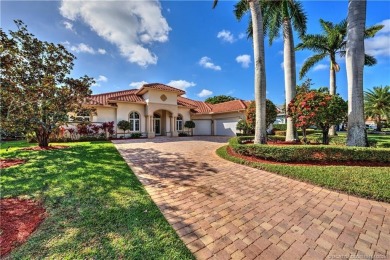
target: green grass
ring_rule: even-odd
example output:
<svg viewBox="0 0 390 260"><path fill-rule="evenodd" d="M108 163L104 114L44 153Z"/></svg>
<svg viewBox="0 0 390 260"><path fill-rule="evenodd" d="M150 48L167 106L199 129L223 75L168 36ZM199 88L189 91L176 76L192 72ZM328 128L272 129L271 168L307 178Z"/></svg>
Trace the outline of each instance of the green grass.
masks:
<svg viewBox="0 0 390 260"><path fill-rule="evenodd" d="M63 150L41 151L19 151L20 147L31 146L22 141L2 144L0 154L2 158L24 158L29 160L26 164L1 170L0 182L2 198L15 197L31 198L42 202L48 212L48 217L25 243L11 253L10 258L21 259L39 259L43 258L58 259L195 259L163 216L133 173L110 142L99 142L67 143L71 148ZM8 146L12 147L6 152Z"/></svg>
<svg viewBox="0 0 390 260"><path fill-rule="evenodd" d="M226 151L227 146L223 146L217 150L217 154L226 160L275 173L317 185L323 187L362 197L373 199L380 201L390 202L390 167L363 167L341 166L295 166L250 162L243 159L231 156Z"/></svg>

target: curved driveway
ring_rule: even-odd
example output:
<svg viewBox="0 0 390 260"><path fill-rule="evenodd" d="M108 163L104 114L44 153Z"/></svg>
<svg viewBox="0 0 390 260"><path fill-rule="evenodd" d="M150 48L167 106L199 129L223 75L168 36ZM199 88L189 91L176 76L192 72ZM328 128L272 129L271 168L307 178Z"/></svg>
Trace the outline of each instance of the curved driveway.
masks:
<svg viewBox="0 0 390 260"><path fill-rule="evenodd" d="M198 259L316 259L367 258L372 257L380 259L390 258L390 204L372 201L342 194L274 174L225 161L215 154L215 150L226 143L227 137L198 137L178 138L161 137L152 139L114 141L117 148L144 186L164 215L188 247Z"/></svg>

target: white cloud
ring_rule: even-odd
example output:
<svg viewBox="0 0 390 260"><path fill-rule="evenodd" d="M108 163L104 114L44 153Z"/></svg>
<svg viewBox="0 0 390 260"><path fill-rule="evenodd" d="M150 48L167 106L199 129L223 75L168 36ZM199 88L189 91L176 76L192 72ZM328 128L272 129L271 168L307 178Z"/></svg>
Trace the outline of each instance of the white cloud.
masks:
<svg viewBox="0 0 390 260"><path fill-rule="evenodd" d="M329 69L329 66L324 64L319 64L313 67L313 71L316 71Z"/></svg>
<svg viewBox="0 0 390 260"><path fill-rule="evenodd" d="M281 62L280 67L281 65L282 70L284 70L284 62Z"/></svg>
<svg viewBox="0 0 390 260"><path fill-rule="evenodd" d="M390 19L386 19L388 20L384 20L378 24L384 25L384 28L383 28L378 32L374 38L370 38L365 40L365 49L366 53L375 56L390 56Z"/></svg>
<svg viewBox="0 0 390 260"><path fill-rule="evenodd" d="M279 53L278 54L283 56L284 55L284 51L282 50L281 50L277 52Z"/></svg>
<svg viewBox="0 0 390 260"><path fill-rule="evenodd" d="M199 65L205 68L211 69L213 70L220 71L221 69L221 67L217 65L213 64L210 58L206 56L205 56L201 58L199 62Z"/></svg>
<svg viewBox="0 0 390 260"><path fill-rule="evenodd" d="M103 55L106 54L106 50L104 49L99 48L98 50L98 54L99 53Z"/></svg>
<svg viewBox="0 0 390 260"><path fill-rule="evenodd" d="M250 55L244 54L245 55L240 55L236 57L236 62L242 64L240 65L244 68L248 68L250 63L251 63L251 57Z"/></svg>
<svg viewBox="0 0 390 260"><path fill-rule="evenodd" d="M147 84L149 83L145 81L141 81L139 82L132 82L128 85L131 87L139 89L145 84Z"/></svg>
<svg viewBox="0 0 390 260"><path fill-rule="evenodd" d="M72 46L71 45L70 50L77 53L84 53L95 54L95 50L93 48L86 44L82 43L79 44L74 46Z"/></svg>
<svg viewBox="0 0 390 260"><path fill-rule="evenodd" d="M230 31L226 30L223 30L219 32L218 31L217 38L222 39L222 41L229 42L229 43L233 43L235 40L233 35Z"/></svg>
<svg viewBox="0 0 390 260"><path fill-rule="evenodd" d="M69 31L75 32L73 26L73 24L71 22L67 21L63 21L63 23L66 29L71 30Z"/></svg>
<svg viewBox="0 0 390 260"><path fill-rule="evenodd" d="M82 1L62 0L60 8L61 15L70 20L74 21L80 19L90 26L100 37L117 46L122 56L126 58L129 62L137 64L143 67L147 67L148 65L157 63L158 57L149 48L150 44L156 42L164 42L168 41L168 34L171 29L166 20L162 15L160 3L156 0L150 1Z"/></svg>
<svg viewBox="0 0 390 260"><path fill-rule="evenodd" d="M205 97L210 96L214 93L213 92L209 90L204 89L199 93L196 95L199 97Z"/></svg>
<svg viewBox="0 0 390 260"><path fill-rule="evenodd" d="M100 83L98 82L107 82L108 80L108 78L102 75L99 75L98 78L95 78L95 83L91 85L94 87L99 86L100 86Z"/></svg>
<svg viewBox="0 0 390 260"><path fill-rule="evenodd" d="M242 39L246 37L246 34L244 33L240 33L238 36L239 39Z"/></svg>
<svg viewBox="0 0 390 260"><path fill-rule="evenodd" d="M167 83L167 85L172 87L180 89L186 91L187 88L191 87L196 86L196 83L192 82L189 82L185 80L171 80L171 81Z"/></svg>

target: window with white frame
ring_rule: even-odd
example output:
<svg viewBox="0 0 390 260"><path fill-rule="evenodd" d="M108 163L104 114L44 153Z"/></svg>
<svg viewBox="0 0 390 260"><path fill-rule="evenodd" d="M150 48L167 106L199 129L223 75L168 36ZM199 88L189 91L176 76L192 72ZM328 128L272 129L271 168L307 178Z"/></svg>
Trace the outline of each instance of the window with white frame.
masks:
<svg viewBox="0 0 390 260"><path fill-rule="evenodd" d="M131 112L129 116L130 127L130 131L140 131L140 117L139 113L135 112Z"/></svg>
<svg viewBox="0 0 390 260"><path fill-rule="evenodd" d="M176 130L178 131L182 131L183 129L183 119L182 115L179 114L176 121Z"/></svg>

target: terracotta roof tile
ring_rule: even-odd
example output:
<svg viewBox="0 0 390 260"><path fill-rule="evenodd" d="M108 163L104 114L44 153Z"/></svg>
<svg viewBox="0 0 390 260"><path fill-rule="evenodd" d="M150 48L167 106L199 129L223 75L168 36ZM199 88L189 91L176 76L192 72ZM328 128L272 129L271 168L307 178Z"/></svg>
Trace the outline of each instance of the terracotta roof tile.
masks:
<svg viewBox="0 0 390 260"><path fill-rule="evenodd" d="M127 94L125 95L124 95L113 97L108 98L109 101L124 101L138 103L145 103L144 99L142 97L135 94Z"/></svg>
<svg viewBox="0 0 390 260"><path fill-rule="evenodd" d="M178 97L178 102L182 102L181 103L190 105L193 109L195 113L207 114L211 112L212 110L211 105L201 101L197 101L182 97Z"/></svg>
<svg viewBox="0 0 390 260"><path fill-rule="evenodd" d="M153 89L166 91L178 93L178 95L186 94L185 93L185 91L163 84L159 83L151 83L149 84L145 84L138 90L136 94L142 94L148 89Z"/></svg>
<svg viewBox="0 0 390 260"><path fill-rule="evenodd" d="M241 100L234 100L230 101L217 104L212 105L212 112L215 113L219 113L235 111L245 110L247 107L245 103Z"/></svg>
<svg viewBox="0 0 390 260"><path fill-rule="evenodd" d="M104 93L93 95L92 94L87 103L87 104L92 105L108 105L108 101L110 98L114 98L120 96L126 95L133 94L138 91L137 89L133 89L131 90L127 90L114 92Z"/></svg>

